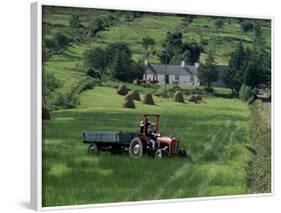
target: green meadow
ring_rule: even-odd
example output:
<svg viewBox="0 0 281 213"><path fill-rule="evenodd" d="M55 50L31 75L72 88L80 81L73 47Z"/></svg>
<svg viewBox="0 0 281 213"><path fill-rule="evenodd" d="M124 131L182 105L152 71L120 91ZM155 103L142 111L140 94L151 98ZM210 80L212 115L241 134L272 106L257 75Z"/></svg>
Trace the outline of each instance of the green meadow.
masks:
<svg viewBox="0 0 281 213"><path fill-rule="evenodd" d="M47 206L132 201L210 196L246 194L248 190L246 185L247 175L245 167L252 154L243 145L248 143L248 125L249 109L247 105L236 99L226 99L205 97L202 104L188 103L181 104L162 98L155 98L156 106L149 106L136 102L136 109L126 109L122 108L123 97L116 94L116 90L108 87L97 87L81 94L81 105L76 109L55 111L51 113L52 119L43 123L43 205ZM86 130L117 131L124 131L137 132L139 123L145 112L160 113L160 132L164 135L174 135L180 138L181 146L186 148L192 158L192 162L183 158L174 158L159 160L147 157L136 160L131 159L127 153L116 155L102 151L97 157L87 153L87 145L82 143L82 131Z"/></svg>

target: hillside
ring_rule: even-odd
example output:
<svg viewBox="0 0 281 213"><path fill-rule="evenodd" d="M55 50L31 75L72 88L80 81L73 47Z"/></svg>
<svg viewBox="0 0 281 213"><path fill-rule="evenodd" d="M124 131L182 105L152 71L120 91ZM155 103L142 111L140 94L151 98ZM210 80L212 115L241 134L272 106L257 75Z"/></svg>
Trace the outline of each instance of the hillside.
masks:
<svg viewBox="0 0 281 213"><path fill-rule="evenodd" d="M160 51L164 40L168 31L181 31L183 34L183 42L190 41L203 42L204 46L204 51L201 55L200 61L204 61L207 49L214 49L216 62L219 64L227 64L229 55L237 46L239 42L243 42L244 46L252 46L253 38L253 32L244 33L240 27L241 19L204 16L196 16L192 23L185 27L182 26L182 17L169 14L146 13L129 21L126 18L130 12L122 11L113 11L89 9L54 7L45 7L43 11L43 31L44 38L50 38L57 32L62 32L71 37L71 29L69 25L69 21L72 15L78 15L84 30L94 20L101 17L114 17L114 24L102 31L98 32L95 38L87 38L80 42L74 42L65 50L58 55L54 55L46 62L44 66L47 71L52 72L65 83L64 87L67 88L81 78L78 72L84 72L81 68L81 64L83 53L91 47L104 46L111 43L122 41L128 44L133 54L134 61L142 61L145 51L141 43L142 39L147 36L153 38L156 42L154 49L156 53ZM262 24L263 33L267 47L270 48L271 42L271 30L270 21L263 20L259 20ZM217 30L214 23L218 18L224 20L224 25L221 29ZM153 63L159 63L159 58L156 54L149 57L149 61ZM67 80L62 78L63 74L67 74ZM252 19L248 21L254 22Z"/></svg>

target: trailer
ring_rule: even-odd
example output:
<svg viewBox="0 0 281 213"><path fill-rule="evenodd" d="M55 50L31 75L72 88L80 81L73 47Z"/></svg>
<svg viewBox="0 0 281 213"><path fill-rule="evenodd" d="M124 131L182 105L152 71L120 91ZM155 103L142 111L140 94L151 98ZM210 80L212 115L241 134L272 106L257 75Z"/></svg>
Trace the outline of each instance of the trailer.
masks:
<svg viewBox="0 0 281 213"><path fill-rule="evenodd" d="M117 152L128 151L130 156L134 158L140 158L145 153L156 158L160 158L174 156L181 156L186 157L187 153L184 149L179 147L180 146L180 142L178 138L173 136L169 136L169 137L161 135L158 131L159 121L159 114L144 114L143 120L140 122L139 131L138 133L126 132L118 131L120 132L96 131L84 131L82 134L83 139L83 143L88 144L89 148L88 147L89 152L93 154L98 154L99 150L106 151ZM152 118L155 122L151 122Z"/></svg>
<svg viewBox="0 0 281 213"><path fill-rule="evenodd" d="M83 135L83 143L88 144L90 144L89 149L89 151L95 154L96 154L100 151L98 150L119 151L123 151L128 150L130 143L137 135L136 133L124 132L121 131L119 132L96 131L84 131L82 135Z"/></svg>

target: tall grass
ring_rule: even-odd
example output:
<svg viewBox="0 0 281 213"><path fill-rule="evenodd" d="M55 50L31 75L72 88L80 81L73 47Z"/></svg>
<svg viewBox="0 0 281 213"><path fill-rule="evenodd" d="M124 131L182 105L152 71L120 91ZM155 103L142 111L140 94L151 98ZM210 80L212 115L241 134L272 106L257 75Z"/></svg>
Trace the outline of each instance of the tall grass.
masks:
<svg viewBox="0 0 281 213"><path fill-rule="evenodd" d="M259 100L254 102L251 108L250 133L250 142L252 147L254 151L251 161L249 162L248 171L249 175L248 182L251 192L256 193L263 193L267 192L267 193L271 192L271 125L265 115L262 109L264 104Z"/></svg>

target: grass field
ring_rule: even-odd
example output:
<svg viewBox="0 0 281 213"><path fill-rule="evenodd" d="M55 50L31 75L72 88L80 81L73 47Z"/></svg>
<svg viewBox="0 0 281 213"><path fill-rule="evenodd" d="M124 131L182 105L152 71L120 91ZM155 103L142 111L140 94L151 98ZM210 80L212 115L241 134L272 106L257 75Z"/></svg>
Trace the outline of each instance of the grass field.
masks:
<svg viewBox="0 0 281 213"><path fill-rule="evenodd" d="M253 130L255 123L250 126L250 110L249 105L237 99L226 99L209 96L203 97L204 102L199 104L187 102L183 104L173 102L171 99L153 96L157 105L151 106L136 102L136 109L126 109L122 108L123 97L116 94L116 87L121 83L107 80L90 90L85 91L79 94L80 104L74 109L51 111L51 120L43 120L43 206L55 206L162 199L245 194L254 192L249 188L249 169L248 165L252 158L252 153L244 146L251 144L250 129ZM214 23L217 17L197 16L187 28L183 30L181 17L177 15L148 13L129 22L124 20L125 12L73 8L45 7L43 11L43 32L44 38L51 38L58 32L62 32L70 37L73 29L68 25L72 14L78 14L85 31L91 22L98 17L113 15L117 21L105 30L99 31L94 38L87 37L83 40L72 42L58 54L53 55L42 65L45 71L54 74L57 79L62 82L63 86L54 92L53 97L59 94L66 94L85 77L85 70L82 65L84 52L90 48L107 45L116 42L125 42L132 51L132 59L137 62L142 60L145 51L141 43L142 39L147 36L151 37L156 41L155 50L159 53L168 31L183 31L183 42L195 41L200 42L204 41L204 51L201 55L200 63L204 62L207 49L214 49L216 62L220 64L227 64L229 55L241 41L246 46L252 46L253 40L253 32L245 33L240 29L240 20L236 18L224 19L224 27L217 32ZM93 131L122 131L137 132L144 113L160 113L160 132L167 136L173 135L180 138L181 144L192 158L192 163L188 159L178 158L173 158L157 160L145 156L141 159L136 160L130 159L128 153L118 154L102 153L98 156L93 156L87 153L87 146L82 143L82 132L86 130ZM126 84L130 90L139 90L142 99L145 92L155 94L165 86ZM261 22L267 48L271 47L271 23L265 20ZM215 88L216 92L227 94L232 91L225 88ZM152 63L160 63L158 58L156 54L148 59ZM184 91L195 89L187 86ZM270 112L270 105L268 105L265 112ZM261 173L266 170L257 170Z"/></svg>
<svg viewBox="0 0 281 213"><path fill-rule="evenodd" d="M247 105L235 99L204 98L205 103L199 104L188 103L180 104L161 98L155 98L156 106L148 106L137 102L136 109L125 109L121 107L122 97L117 95L115 89L106 87L97 87L81 94L81 104L78 109L52 111L52 119L43 123L43 205L48 206L130 201L207 196L243 194L248 193L246 183L247 175L245 166L251 155L244 146L248 141L248 125L249 109ZM139 123L144 112L160 113L160 131L168 137L171 133L179 137L183 147L187 149L193 160L193 164L182 158L155 160L147 157L137 160L130 159L127 153L120 155L113 155L109 153L101 153L96 157L87 154L87 146L81 143L81 133L85 130L124 131L137 132Z"/></svg>

